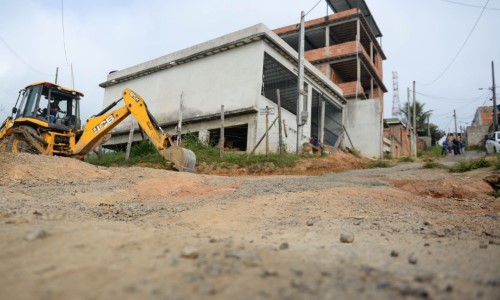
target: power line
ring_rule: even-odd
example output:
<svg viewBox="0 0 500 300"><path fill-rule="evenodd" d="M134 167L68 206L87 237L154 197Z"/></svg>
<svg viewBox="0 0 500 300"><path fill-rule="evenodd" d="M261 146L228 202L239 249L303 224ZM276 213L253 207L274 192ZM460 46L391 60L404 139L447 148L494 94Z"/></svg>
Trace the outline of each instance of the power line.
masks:
<svg viewBox="0 0 500 300"><path fill-rule="evenodd" d="M470 4L456 1L448 0L439 0L441 1L464 6L476 8L483 8L482 6ZM500 11L500 9L498 8L485 8L488 10L493 10Z"/></svg>
<svg viewBox="0 0 500 300"><path fill-rule="evenodd" d="M52 74L48 74L40 71L31 66L18 55L9 45L0 35L0 40L13 55L28 68L35 72L46 76L50 76Z"/></svg>
<svg viewBox="0 0 500 300"><path fill-rule="evenodd" d="M415 92L418 94L425 97L435 100L439 100L447 102L455 102L453 103L461 102L465 102L472 101L480 99L481 99L490 91L485 91L487 92L484 92L479 96L471 98L449 98L445 97L437 96L426 94L419 92Z"/></svg>
<svg viewBox="0 0 500 300"><path fill-rule="evenodd" d="M457 58L467 43L469 39L474 31L486 8L490 0L487 0L480 14L471 30L467 36L465 40L454 57L448 65L440 75L429 83L422 84L423 86L427 86L432 84L439 80L448 70L450 68Z"/></svg>
<svg viewBox="0 0 500 300"><path fill-rule="evenodd" d="M308 15L313 9L314 11L314 7L315 9L317 5L322 1L324 0L320 0L304 15L304 17Z"/></svg>
<svg viewBox="0 0 500 300"><path fill-rule="evenodd" d="M65 34L64 19L64 0L61 0L61 13L62 29L63 43L64 51L66 62L69 65L67 54L65 38Z"/></svg>
<svg viewBox="0 0 500 300"><path fill-rule="evenodd" d="M491 91L488 91L488 92L484 94L480 97L479 97L474 100L464 104L456 108L457 110L467 106L474 103L479 100L483 100L483 97L486 97L486 99L484 103L487 101L491 93ZM452 110L451 112L447 112L439 114L432 114L435 116L443 116L452 113ZM485 104L481 105L484 106L484 105Z"/></svg>

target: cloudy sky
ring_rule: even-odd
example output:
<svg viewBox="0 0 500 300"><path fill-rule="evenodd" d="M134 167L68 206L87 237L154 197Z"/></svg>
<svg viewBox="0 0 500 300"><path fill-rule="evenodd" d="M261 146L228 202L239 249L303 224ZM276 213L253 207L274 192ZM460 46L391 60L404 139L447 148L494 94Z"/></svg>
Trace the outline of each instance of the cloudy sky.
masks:
<svg viewBox="0 0 500 300"><path fill-rule="evenodd" d="M31 83L44 80L53 81L56 67L59 67L59 83L72 88L70 63L73 65L75 88L85 94L82 110L83 120L102 109L103 89L97 85L105 81L109 71L123 69L258 23L263 23L271 29L299 22L300 11L309 11L319 0L257 0L249 1L227 0L203 0L185 1L163 0L28 0L0 0L0 116L3 121L16 101L18 90ZM366 0L383 34L382 45L388 59L384 63L384 82L390 91L385 94L385 117L391 117L393 95L392 71L398 71L401 104L407 101L406 91L414 79L417 83L417 99L425 104L425 108L434 112L430 120L444 130L454 130L453 110L456 109L458 126L464 126L472 120L476 107L491 104L491 61L496 61L497 85L500 86L500 0L491 0L465 45L465 41L488 0ZM307 20L322 17L326 14L326 2L322 0L308 16ZM462 51L456 56L462 46Z"/></svg>

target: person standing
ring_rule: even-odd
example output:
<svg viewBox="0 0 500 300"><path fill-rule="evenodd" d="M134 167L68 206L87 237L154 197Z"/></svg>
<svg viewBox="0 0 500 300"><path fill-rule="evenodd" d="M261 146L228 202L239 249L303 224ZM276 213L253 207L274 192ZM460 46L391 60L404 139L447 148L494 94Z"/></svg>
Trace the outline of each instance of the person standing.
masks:
<svg viewBox="0 0 500 300"><path fill-rule="evenodd" d="M460 144L459 142L455 137L452 141L452 146L454 154L454 155L458 155L460 154L459 150Z"/></svg>
<svg viewBox="0 0 500 300"><path fill-rule="evenodd" d="M442 152L441 154L442 156L446 156L448 152L449 143L447 138L443 141L442 146Z"/></svg>

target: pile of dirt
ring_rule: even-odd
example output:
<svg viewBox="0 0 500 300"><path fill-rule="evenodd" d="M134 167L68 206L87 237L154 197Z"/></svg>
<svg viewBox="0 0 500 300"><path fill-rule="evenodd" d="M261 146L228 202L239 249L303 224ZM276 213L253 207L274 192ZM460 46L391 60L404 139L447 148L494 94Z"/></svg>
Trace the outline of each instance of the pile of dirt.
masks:
<svg viewBox="0 0 500 300"><path fill-rule="evenodd" d="M428 196L434 198L445 198L468 199L488 199L491 197L486 194L494 190L485 182L481 181L461 182L451 178L442 178L444 179L432 180L410 180L406 179L396 180L391 180L391 183L396 187L405 191L413 193L422 196Z"/></svg>
<svg viewBox="0 0 500 300"><path fill-rule="evenodd" d="M299 160L296 165L291 171L297 170L301 172L298 174L314 175L318 175L326 173L342 172L347 170L362 169L366 168L367 162L369 162L365 159L356 157L349 153L341 151L336 151L328 156L311 159L307 159Z"/></svg>
<svg viewBox="0 0 500 300"><path fill-rule="evenodd" d="M73 190L68 192L76 197L80 202L114 203L134 199L145 202L153 202L165 197L178 199L209 194L223 194L234 191L234 185L209 179L203 175L182 172L161 170L149 168L129 167L107 167L95 166L79 160L72 158L31 154L27 153L10 153L1 152L0 157L0 164L3 170L0 174L0 186L21 186L25 187L38 186L92 186L93 188L83 193L77 193ZM92 190L103 187L107 190L97 192Z"/></svg>
<svg viewBox="0 0 500 300"><path fill-rule="evenodd" d="M90 179L96 179L110 176L111 172L105 168L94 166L76 159L63 157L54 156L38 155L26 153L22 153L16 154L8 152L2 152L0 156L0 164L3 170L0 175L0 185L6 185L21 182L27 183L34 182L43 182L49 185L67 183Z"/></svg>

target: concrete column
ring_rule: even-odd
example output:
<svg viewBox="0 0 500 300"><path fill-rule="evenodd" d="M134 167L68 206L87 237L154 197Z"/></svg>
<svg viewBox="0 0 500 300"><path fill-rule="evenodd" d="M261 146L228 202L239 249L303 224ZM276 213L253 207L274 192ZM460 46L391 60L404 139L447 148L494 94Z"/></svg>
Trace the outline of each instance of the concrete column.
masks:
<svg viewBox="0 0 500 300"><path fill-rule="evenodd" d="M374 55L373 46L373 42L370 41L370 59L373 64L374 64Z"/></svg>
<svg viewBox="0 0 500 300"><path fill-rule="evenodd" d="M359 56L360 48L360 20L358 16L357 22L357 26L356 43L356 51L357 69L357 73L356 92L356 98L354 99L358 100L359 89L361 72L360 60Z"/></svg>
<svg viewBox="0 0 500 300"><path fill-rule="evenodd" d="M325 41L326 57L329 58L330 56L330 28L328 25L325 29ZM326 67L326 76L330 79L331 74L331 70L329 62Z"/></svg>
<svg viewBox="0 0 500 300"><path fill-rule="evenodd" d="M370 79L370 98L372 98L373 100L374 96L374 80L372 76Z"/></svg>

